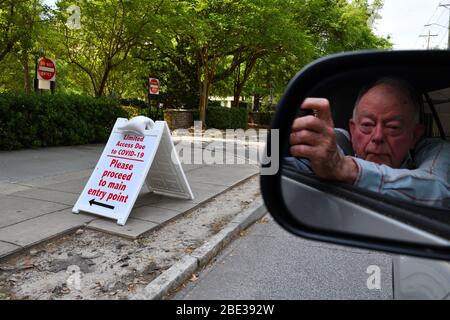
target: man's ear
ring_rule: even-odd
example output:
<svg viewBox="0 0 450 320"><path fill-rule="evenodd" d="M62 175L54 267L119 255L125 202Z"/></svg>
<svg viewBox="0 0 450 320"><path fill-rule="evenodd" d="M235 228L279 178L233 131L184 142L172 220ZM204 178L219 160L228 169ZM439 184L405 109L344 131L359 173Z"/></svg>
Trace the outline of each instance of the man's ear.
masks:
<svg viewBox="0 0 450 320"><path fill-rule="evenodd" d="M349 125L350 133L353 138L354 135L354 130L356 129L356 125L353 119L351 118L349 121Z"/></svg>
<svg viewBox="0 0 450 320"><path fill-rule="evenodd" d="M422 124L417 124L414 129L413 132L413 148L416 146L417 142L421 139L424 134L425 130L425 126Z"/></svg>

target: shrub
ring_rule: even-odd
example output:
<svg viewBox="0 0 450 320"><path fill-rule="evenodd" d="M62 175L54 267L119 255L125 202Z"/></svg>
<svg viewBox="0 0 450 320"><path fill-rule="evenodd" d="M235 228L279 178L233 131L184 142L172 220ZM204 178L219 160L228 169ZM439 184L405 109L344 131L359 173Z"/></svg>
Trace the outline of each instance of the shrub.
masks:
<svg viewBox="0 0 450 320"><path fill-rule="evenodd" d="M241 128L245 129L247 126L247 112L245 109L231 108L211 106L207 108L206 117L206 125L213 128L220 129L234 129Z"/></svg>
<svg viewBox="0 0 450 320"><path fill-rule="evenodd" d="M75 145L91 143L105 143L118 117L129 117L126 111L120 107L116 101L109 98L97 98L75 95L58 94L54 95L46 95L2 93L0 97L0 150L11 150L15 149L67 145Z"/></svg>
<svg viewBox="0 0 450 320"><path fill-rule="evenodd" d="M129 99L120 99L120 104L124 106L130 106L138 108L148 108L148 104L144 101L139 99L133 98Z"/></svg>
<svg viewBox="0 0 450 320"><path fill-rule="evenodd" d="M127 112L129 118L130 118L142 115L142 110L136 107L130 106L126 106L122 105L121 108L126 111L126 114Z"/></svg>
<svg viewBox="0 0 450 320"><path fill-rule="evenodd" d="M273 117L275 113L276 112L260 112L259 115L259 124L264 125L270 125Z"/></svg>
<svg viewBox="0 0 450 320"><path fill-rule="evenodd" d="M120 103L122 106L122 108L126 110L130 118L141 115L148 117L155 121L160 120L164 120L163 110L157 109L153 102L151 108L145 101L134 98L130 99L120 99Z"/></svg>
<svg viewBox="0 0 450 320"><path fill-rule="evenodd" d="M208 106L211 107L220 107L222 106L221 101L213 100L208 100Z"/></svg>
<svg viewBox="0 0 450 320"><path fill-rule="evenodd" d="M157 108L153 106L151 109L149 108L142 110L142 115L146 116L150 118L154 121L159 121L159 120L163 121L164 119L164 112L162 108Z"/></svg>
<svg viewBox="0 0 450 320"><path fill-rule="evenodd" d="M199 121L200 119L200 113L198 109L197 110L193 110L193 120L195 121Z"/></svg>

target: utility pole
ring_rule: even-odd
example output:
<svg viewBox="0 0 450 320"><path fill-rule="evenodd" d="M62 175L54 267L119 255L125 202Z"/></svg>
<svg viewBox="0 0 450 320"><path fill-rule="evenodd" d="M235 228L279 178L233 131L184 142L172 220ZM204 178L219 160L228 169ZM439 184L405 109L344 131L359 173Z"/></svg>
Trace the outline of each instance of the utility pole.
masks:
<svg viewBox="0 0 450 320"><path fill-rule="evenodd" d="M449 14L449 18L448 29L447 27L448 31L448 36L447 49L450 50L450 12ZM439 7L443 7L447 9L449 9L450 5L450 4L440 4Z"/></svg>
<svg viewBox="0 0 450 320"><path fill-rule="evenodd" d="M427 44L427 50L429 50L430 46L430 38L436 36L438 36L438 34L434 34L432 35L430 31L431 30L429 30L427 35L419 35L419 37L428 37Z"/></svg>

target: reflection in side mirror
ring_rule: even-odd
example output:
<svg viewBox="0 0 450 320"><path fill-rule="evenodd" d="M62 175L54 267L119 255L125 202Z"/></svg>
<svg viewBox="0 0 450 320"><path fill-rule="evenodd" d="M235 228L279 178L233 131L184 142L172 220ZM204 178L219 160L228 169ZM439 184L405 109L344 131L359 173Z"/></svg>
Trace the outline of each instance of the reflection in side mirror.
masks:
<svg viewBox="0 0 450 320"><path fill-rule="evenodd" d="M280 146L281 170L277 175L261 177L263 195L269 210L279 223L292 232L304 237L367 248L434 258L450 258L450 177L447 173L450 167L450 144L441 138L450 130L450 71L450 53L446 51L404 51L400 52L364 52L339 55L320 60L302 70L290 83L281 102L273 124L273 129L280 129Z"/></svg>

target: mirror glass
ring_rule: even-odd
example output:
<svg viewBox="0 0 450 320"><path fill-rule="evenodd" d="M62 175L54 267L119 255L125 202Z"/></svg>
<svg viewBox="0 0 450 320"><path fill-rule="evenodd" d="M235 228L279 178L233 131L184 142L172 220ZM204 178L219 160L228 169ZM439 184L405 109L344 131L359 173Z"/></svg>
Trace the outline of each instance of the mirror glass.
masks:
<svg viewBox="0 0 450 320"><path fill-rule="evenodd" d="M442 140L450 137L450 80L422 76L433 72L411 74L406 67L395 70L381 67L350 70L323 79L306 94L307 98L292 121L289 149L282 162L282 190L284 201L292 216L303 224L315 228L387 239L442 246L450 246L449 239L429 226L433 225L450 231L450 150L449 143Z"/></svg>

